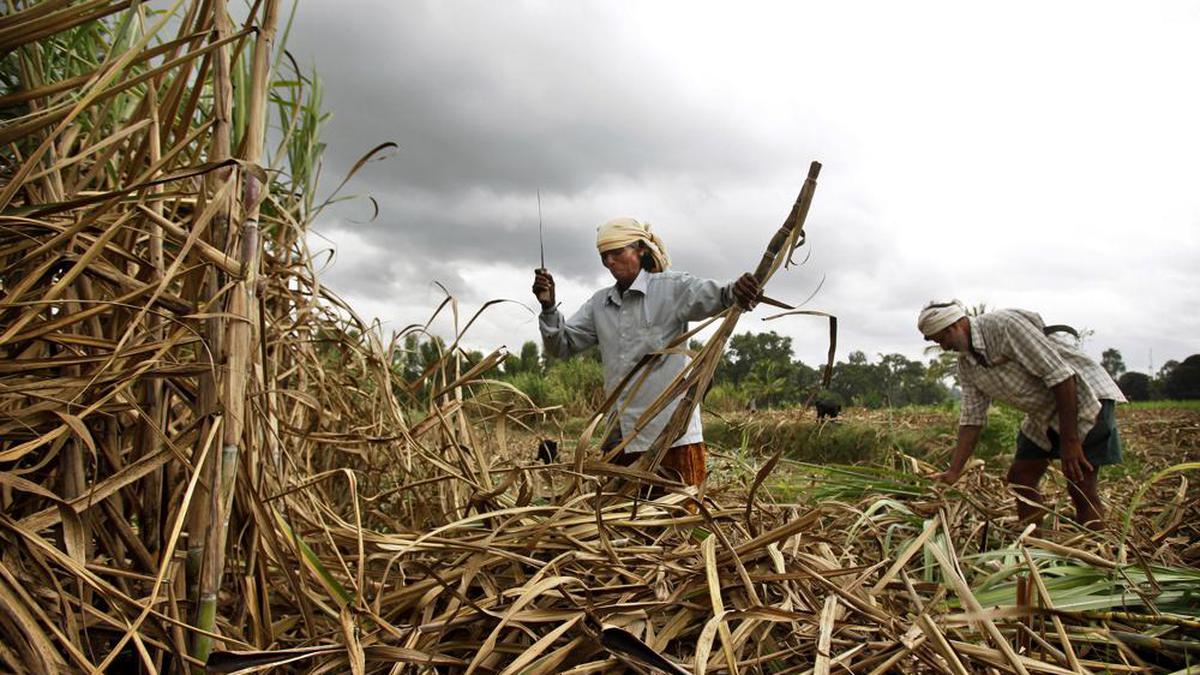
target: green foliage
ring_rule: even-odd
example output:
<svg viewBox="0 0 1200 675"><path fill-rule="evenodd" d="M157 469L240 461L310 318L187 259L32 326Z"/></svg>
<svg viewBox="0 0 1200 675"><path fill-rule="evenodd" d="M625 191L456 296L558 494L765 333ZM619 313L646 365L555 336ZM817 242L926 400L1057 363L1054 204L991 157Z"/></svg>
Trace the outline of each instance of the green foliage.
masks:
<svg viewBox="0 0 1200 675"><path fill-rule="evenodd" d="M724 448L736 447L747 442L752 447L761 448L764 455L783 450L787 458L798 461L850 463L868 460L877 456L881 448L899 448L909 454L924 455L925 451L920 446L922 439L920 435L906 430L884 430L865 424L838 422L823 423L806 418L782 421L752 417L741 423L731 423L721 420L710 420L703 429L707 443Z"/></svg>
<svg viewBox="0 0 1200 675"><path fill-rule="evenodd" d="M581 415L597 409L604 401L604 382L602 365L594 359L577 358L577 359L558 360L552 363L545 375L549 389L549 404L563 406L572 414Z"/></svg>
<svg viewBox="0 0 1200 675"><path fill-rule="evenodd" d="M920 426L879 424L878 419L863 421L850 416L833 421L818 421L809 416L746 416L736 419L706 418L704 433L707 442L720 448L734 448L747 442L767 455L782 449L788 459L805 462L847 464L875 459L891 451L897 451L938 465L947 461L957 433L957 411L953 406L936 408L920 407L916 410L943 413L931 417ZM992 405L974 454L992 464L1010 457L1015 447L1016 438L1023 415L1020 411L1003 405Z"/></svg>
<svg viewBox="0 0 1200 675"><path fill-rule="evenodd" d="M1118 378L1127 371L1120 351L1114 348L1110 348L1103 351L1100 364L1104 369L1114 380Z"/></svg>
<svg viewBox="0 0 1200 675"><path fill-rule="evenodd" d="M1142 372L1124 372L1117 380L1117 383L1122 392L1129 401L1147 401L1151 399L1152 393L1152 381L1150 377Z"/></svg>
<svg viewBox="0 0 1200 675"><path fill-rule="evenodd" d="M507 376L513 376L524 374L539 376L543 374L543 365L539 353L539 348L536 342L526 341L522 346L520 354L510 354L503 363L503 373Z"/></svg>
<svg viewBox="0 0 1200 675"><path fill-rule="evenodd" d="M740 400L736 408L744 408L752 403L754 408L767 408L784 407L802 403L819 382L819 371L793 359L791 339L772 332L762 333L745 333L732 336L727 350L718 366L714 379L716 385L733 385L726 392L736 392Z"/></svg>
<svg viewBox="0 0 1200 675"><path fill-rule="evenodd" d="M765 364L771 364L774 369L781 372L792 363L793 352L790 337L779 336L774 331L763 333L745 333L732 336L716 374L717 380L730 381L739 384L750 375L756 365L761 368Z"/></svg>
<svg viewBox="0 0 1200 675"><path fill-rule="evenodd" d="M820 371L793 358L791 339L772 332L735 334L730 340L728 349L718 366L712 387L705 398L705 406L710 410L729 412L748 409L786 408L806 403L815 393L840 404L870 407L943 404L951 400L944 380L953 369L953 356L932 359L928 366L898 354L881 355L878 363L871 363L862 351L851 352L847 361L836 364L830 391L820 393ZM539 354L538 345L531 341L524 344L519 355L512 355L505 360L500 378L512 383L541 405L562 405L574 412L583 413L603 400L603 383L598 351L593 349L568 360L546 359ZM544 385L534 382L538 375L548 380ZM693 349L703 348L697 340L688 345Z"/></svg>
<svg viewBox="0 0 1200 675"><path fill-rule="evenodd" d="M776 491L786 498L802 498L808 502L819 503L831 500L848 501L857 501L869 494L880 494L901 497L918 497L928 493L932 483L928 478L879 466L847 466L798 462L793 466L796 470L787 474L787 481L783 484L775 486ZM920 519L909 512L909 517L917 523Z"/></svg>
<svg viewBox="0 0 1200 675"><path fill-rule="evenodd" d="M1186 358L1183 362L1172 368L1164 379L1163 392L1168 398L1180 400L1193 400L1200 399L1200 354L1195 354Z"/></svg>
<svg viewBox="0 0 1200 675"><path fill-rule="evenodd" d="M833 378L830 389L852 404L869 408L898 407L909 405L926 405L940 403L948 398L949 392L942 379L945 375L945 369L932 367L926 368L921 362L911 360L899 354L881 355L879 363L871 364L862 350L850 353L847 361L837 363L834 368Z"/></svg>
<svg viewBox="0 0 1200 675"><path fill-rule="evenodd" d="M519 355L511 355L504 361L503 370L495 376L510 384L529 397L536 404L543 407L562 406L573 416L585 415L600 406L604 399L602 365L592 349L572 359L542 359L537 342L528 341L523 344Z"/></svg>
<svg viewBox="0 0 1200 675"><path fill-rule="evenodd" d="M1131 409L1168 409L1191 410L1200 410L1200 400L1153 400L1151 401L1137 402L1126 404L1122 406Z"/></svg>
<svg viewBox="0 0 1200 675"><path fill-rule="evenodd" d="M815 397L813 403L818 406L824 405L830 407L844 406L845 402L841 395L834 391L827 390L823 390Z"/></svg>
<svg viewBox="0 0 1200 675"><path fill-rule="evenodd" d="M1154 566L1127 565L1114 572L1078 562L1070 558L1046 551L1029 549L1030 556L1035 560L1054 607L1065 610L1099 610L1153 607L1154 611L1196 617L1196 589L1200 583L1200 572L1191 569ZM1017 578L1027 573L1025 566L1005 564L1022 557L1016 549L1008 548L963 557L963 563L969 567L982 567L989 561L1000 562L1000 571L976 579L972 587L977 600L986 607L1015 603ZM1155 588L1152 605L1147 604L1144 589Z"/></svg>
<svg viewBox="0 0 1200 675"><path fill-rule="evenodd" d="M713 385L704 399L704 409L721 412L731 412L745 410L749 401L749 397L741 386L730 382L721 382Z"/></svg>
<svg viewBox="0 0 1200 675"><path fill-rule="evenodd" d="M506 375L503 379L530 398L536 404L540 406L555 405L551 402L554 396L549 380L540 373L532 372L520 372L510 375Z"/></svg>
<svg viewBox="0 0 1200 675"><path fill-rule="evenodd" d="M988 409L988 419L981 432L980 437L975 449L975 456L987 460L1002 456L1010 455L1014 450L1021 422L1024 418L1024 414L1018 410L1000 402L996 402Z"/></svg>
<svg viewBox="0 0 1200 675"><path fill-rule="evenodd" d="M315 194L315 187L326 145L320 139L320 127L329 119L330 113L322 111L323 89L321 80L314 69L306 76L297 71L294 79L274 81L271 97L276 106L280 128L288 132L285 151L291 171L289 191L302 196L306 211L312 211Z"/></svg>

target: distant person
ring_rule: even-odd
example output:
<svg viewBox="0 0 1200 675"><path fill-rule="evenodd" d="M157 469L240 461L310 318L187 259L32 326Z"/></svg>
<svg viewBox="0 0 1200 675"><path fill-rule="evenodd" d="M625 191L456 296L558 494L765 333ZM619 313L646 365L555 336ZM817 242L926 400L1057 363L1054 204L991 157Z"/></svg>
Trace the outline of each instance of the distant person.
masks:
<svg viewBox="0 0 1200 675"><path fill-rule="evenodd" d="M670 260L663 240L646 225L632 218L617 218L598 227L597 247L602 265L610 271L616 283L596 291L568 321L557 308L554 277L545 269L536 270L532 289L542 308L539 325L546 353L565 358L598 344L603 368L606 394L611 395L621 381L645 354L659 351L688 330L688 322L711 317L737 302L741 307L752 308L760 294L759 282L748 273L733 282L724 284L669 270ZM688 364L688 356L675 352L656 361L639 388L640 372L620 394L615 408L621 411L618 426L604 444L605 452L617 446L623 438L630 439L618 461L630 465L642 455L663 430L680 402L674 400L635 434L635 422ZM660 465L678 473L685 484L700 486L706 478L706 456L698 408L693 410L685 432L671 444Z"/></svg>
<svg viewBox="0 0 1200 675"><path fill-rule="evenodd" d="M957 441L949 469L934 477L950 485L959 478L977 443L992 399L1000 400L1026 413L1017 438L1015 456L1006 478L1019 497L1016 508L1021 522L1039 524L1043 513L1038 485L1051 460L1060 460L1078 522L1092 529L1101 528L1104 511L1097 489L1098 467L1121 462L1121 445L1115 418L1115 403L1127 400L1107 372L1078 348L1048 337L1040 315L1022 309L1006 309L968 317L962 304L956 301L930 303L919 314L918 327L925 339L959 353L957 364L962 400Z"/></svg>

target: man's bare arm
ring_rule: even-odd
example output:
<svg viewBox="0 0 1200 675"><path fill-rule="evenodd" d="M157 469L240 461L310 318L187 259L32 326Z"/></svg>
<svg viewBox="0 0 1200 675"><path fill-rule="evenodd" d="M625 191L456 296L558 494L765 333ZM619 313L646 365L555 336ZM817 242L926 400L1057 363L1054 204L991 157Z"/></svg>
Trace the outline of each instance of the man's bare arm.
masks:
<svg viewBox="0 0 1200 675"><path fill-rule="evenodd" d="M982 426L976 425L960 425L957 440L953 453L950 468L946 471L934 475L933 479L952 484L957 481L971 456L981 434Z"/></svg>
<svg viewBox="0 0 1200 675"><path fill-rule="evenodd" d="M1077 482L1082 480L1085 474L1092 472L1095 468L1085 459L1078 427L1078 413L1076 377L1073 375L1052 388L1055 397L1059 423L1060 453L1063 474L1070 480Z"/></svg>

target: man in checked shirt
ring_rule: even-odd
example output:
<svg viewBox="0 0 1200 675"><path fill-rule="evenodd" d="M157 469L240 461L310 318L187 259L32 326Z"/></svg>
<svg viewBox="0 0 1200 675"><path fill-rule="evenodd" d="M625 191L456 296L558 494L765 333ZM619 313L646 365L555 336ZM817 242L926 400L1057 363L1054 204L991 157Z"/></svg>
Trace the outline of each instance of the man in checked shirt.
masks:
<svg viewBox="0 0 1200 675"><path fill-rule="evenodd" d="M1078 522L1092 529L1100 529L1104 512L1096 486L1099 466L1121 462L1121 444L1115 421L1114 403L1127 400L1107 372L1077 348L1047 337L1041 316L1028 310L1006 309L968 317L961 302L931 302L919 314L918 327L925 339L958 353L957 369L963 396L957 441L949 469L934 477L952 485L960 476L977 443L992 399L1002 400L1026 414L1019 431L1015 456L1007 477L1017 495L1017 512L1022 523L1040 523L1043 512L1038 484L1052 459L1060 459Z"/></svg>

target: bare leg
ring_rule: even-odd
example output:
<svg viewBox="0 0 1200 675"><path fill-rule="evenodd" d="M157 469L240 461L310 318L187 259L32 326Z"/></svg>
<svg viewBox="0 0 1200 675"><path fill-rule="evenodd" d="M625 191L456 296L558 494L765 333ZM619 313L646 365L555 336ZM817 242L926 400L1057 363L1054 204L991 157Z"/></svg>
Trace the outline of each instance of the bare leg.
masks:
<svg viewBox="0 0 1200 675"><path fill-rule="evenodd" d="M1043 516L1042 499L1038 486L1041 478L1049 464L1049 460L1037 459L1014 459L1007 476L1007 481L1013 488L1018 497L1017 504L1017 513L1021 524L1033 523L1039 527Z"/></svg>
<svg viewBox="0 0 1200 675"><path fill-rule="evenodd" d="M1103 526L1104 508L1098 493L1098 466L1091 471L1085 473L1083 479L1077 483L1072 481L1068 481L1068 491L1075 507L1077 521L1092 530L1100 530Z"/></svg>

